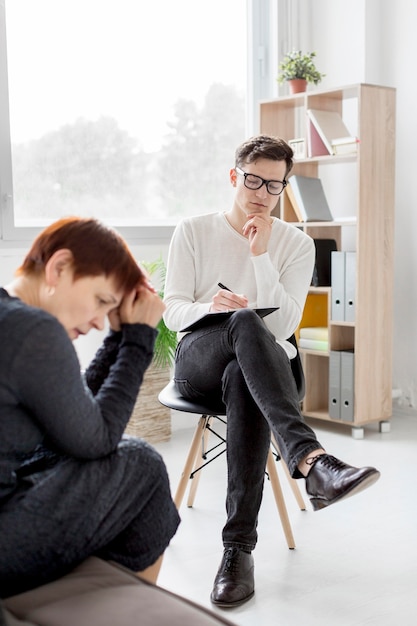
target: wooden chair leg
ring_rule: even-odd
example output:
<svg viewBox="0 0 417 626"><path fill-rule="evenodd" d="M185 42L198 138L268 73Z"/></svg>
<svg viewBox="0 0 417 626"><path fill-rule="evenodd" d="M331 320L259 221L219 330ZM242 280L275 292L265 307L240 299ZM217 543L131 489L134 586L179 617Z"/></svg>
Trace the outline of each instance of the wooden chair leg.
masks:
<svg viewBox="0 0 417 626"><path fill-rule="evenodd" d="M180 509L191 473L200 466L201 462L198 454L201 445L206 449L210 432L207 428L211 422L214 416L202 415L197 424L179 483L175 494L174 501L177 507ZM268 453L266 468L270 481L280 518L283 530L289 549L295 549L295 543L282 490L277 471L276 464L271 448ZM305 509L304 502L295 480L292 479L284 462L282 461L283 466L294 494L300 507ZM201 470L194 475L190 490L187 505L191 507L193 505L195 496L199 481ZM276 444L273 440L273 444L278 452Z"/></svg>
<svg viewBox="0 0 417 626"><path fill-rule="evenodd" d="M287 466L285 462L282 458L277 444L275 439L272 434L271 438L273 446L279 455L281 459L281 463L294 496L301 511L305 511L307 508L300 490L298 484L297 480L293 479L290 474Z"/></svg>
<svg viewBox="0 0 417 626"><path fill-rule="evenodd" d="M196 455L194 467L193 472L196 472L194 475L191 481L187 503L188 508L193 506L196 493L199 483L202 471L202 469L196 471L204 462L204 458L203 456L207 447L208 441L210 434L210 430L207 428L213 423L214 417L212 416L208 416L206 420L204 431L201 442L201 454Z"/></svg>
<svg viewBox="0 0 417 626"><path fill-rule="evenodd" d="M208 417L203 414L199 420L193 436L190 448L174 498L174 502L178 509L180 508L185 492L190 475L192 471L199 448L201 444L201 440L204 434Z"/></svg>
<svg viewBox="0 0 417 626"><path fill-rule="evenodd" d="M289 549L295 549L295 543L288 515L282 490L279 479L273 454L271 449L269 449L266 467L271 483L282 526Z"/></svg>
<svg viewBox="0 0 417 626"><path fill-rule="evenodd" d="M298 484L297 480L293 479L290 474L287 466L285 462L281 459L282 466L285 473L288 479L289 484L292 491L296 500L300 510L305 511L307 508L304 500L300 490Z"/></svg>

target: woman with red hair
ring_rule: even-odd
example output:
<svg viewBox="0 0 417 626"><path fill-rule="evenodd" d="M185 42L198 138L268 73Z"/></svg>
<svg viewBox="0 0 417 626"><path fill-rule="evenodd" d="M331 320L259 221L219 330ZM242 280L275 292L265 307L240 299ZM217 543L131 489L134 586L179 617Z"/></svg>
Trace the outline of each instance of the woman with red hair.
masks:
<svg viewBox="0 0 417 626"><path fill-rule="evenodd" d="M0 290L0 521L0 596L5 597L19 593L60 577L91 554L115 561L137 572L140 576L155 583L163 553L177 529L179 516L171 497L166 468L159 454L143 440L122 436L132 412L145 371L152 358L157 325L164 309L163 303L143 273L120 235L96 220L73 217L60 220L47 228L37 237L12 282ZM109 333L83 376L72 341L94 329L103 330L108 319Z"/></svg>

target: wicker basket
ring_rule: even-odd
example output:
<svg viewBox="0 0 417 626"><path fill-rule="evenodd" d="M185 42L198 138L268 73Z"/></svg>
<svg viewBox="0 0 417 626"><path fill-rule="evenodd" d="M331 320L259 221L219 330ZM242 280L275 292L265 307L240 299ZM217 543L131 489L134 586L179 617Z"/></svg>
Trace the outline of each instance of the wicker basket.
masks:
<svg viewBox="0 0 417 626"><path fill-rule="evenodd" d="M169 368L163 369L155 368L152 364L145 373L138 397L130 419L125 430L125 434L143 438L150 443L155 443L169 440L171 435L171 413L170 409L161 405L158 400L158 394L169 381L170 377L170 372Z"/></svg>

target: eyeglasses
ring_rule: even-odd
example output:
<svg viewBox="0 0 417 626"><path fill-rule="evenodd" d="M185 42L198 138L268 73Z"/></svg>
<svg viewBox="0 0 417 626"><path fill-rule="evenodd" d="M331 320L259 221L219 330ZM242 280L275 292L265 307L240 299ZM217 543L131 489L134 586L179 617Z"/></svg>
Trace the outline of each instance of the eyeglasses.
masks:
<svg viewBox="0 0 417 626"><path fill-rule="evenodd" d="M280 195L287 184L287 181L271 180L266 180L254 174L246 173L236 166L235 171L239 174L244 176L244 184L248 189L255 190L260 189L264 183L269 194L274 195Z"/></svg>

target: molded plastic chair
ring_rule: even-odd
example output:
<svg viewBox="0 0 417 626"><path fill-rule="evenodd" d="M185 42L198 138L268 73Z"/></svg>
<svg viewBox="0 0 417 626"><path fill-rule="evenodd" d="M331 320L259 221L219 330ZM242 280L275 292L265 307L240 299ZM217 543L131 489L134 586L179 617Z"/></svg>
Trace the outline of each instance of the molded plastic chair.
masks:
<svg viewBox="0 0 417 626"><path fill-rule="evenodd" d="M216 419L221 423L226 424L226 409L223 403L216 406L210 405L209 401L204 405L187 399L180 395L172 379L167 386L161 391L158 397L161 404L175 410L200 415L192 440L179 483L174 498L175 505L180 508L188 482L191 478L189 497L187 503L189 507L193 506L195 496L201 471L207 464L213 461L226 451L226 440L220 433L214 430L213 425ZM295 548L295 543L277 470L275 460L280 460L280 455L275 439L271 436L271 448L268 455L266 466L266 474L270 481L287 543L290 549ZM301 360L294 335L289 340L297 349L297 356L290 361L297 388L300 403L304 396L305 383ZM290 475L286 464L282 460L282 466L301 511L307 509L297 483ZM207 447L210 433L216 436L218 442L210 448Z"/></svg>

